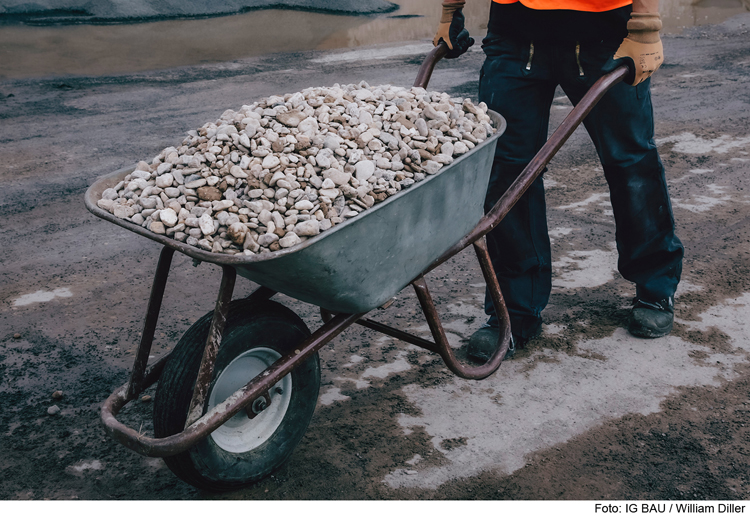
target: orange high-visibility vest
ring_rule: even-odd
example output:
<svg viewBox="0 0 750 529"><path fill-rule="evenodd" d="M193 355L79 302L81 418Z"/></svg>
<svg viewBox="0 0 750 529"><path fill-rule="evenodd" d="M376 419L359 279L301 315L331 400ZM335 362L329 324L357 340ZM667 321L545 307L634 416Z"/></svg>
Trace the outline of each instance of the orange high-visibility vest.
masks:
<svg viewBox="0 0 750 529"><path fill-rule="evenodd" d="M589 12L602 12L617 9L632 4L632 0L520 0L522 4L529 8L539 10L569 10ZM519 0L492 0L500 4L511 4L515 3Z"/></svg>

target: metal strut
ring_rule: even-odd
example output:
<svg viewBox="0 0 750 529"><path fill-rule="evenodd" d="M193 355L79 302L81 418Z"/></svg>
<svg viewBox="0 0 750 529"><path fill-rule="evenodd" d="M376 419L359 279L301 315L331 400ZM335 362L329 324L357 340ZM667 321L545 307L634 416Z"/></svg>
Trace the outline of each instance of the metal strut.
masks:
<svg viewBox="0 0 750 529"><path fill-rule="evenodd" d="M219 292L205 347L187 417L185 427L189 426L202 416L205 401L212 378L215 363L218 353L236 279L236 270L229 265L222 266L223 273Z"/></svg>

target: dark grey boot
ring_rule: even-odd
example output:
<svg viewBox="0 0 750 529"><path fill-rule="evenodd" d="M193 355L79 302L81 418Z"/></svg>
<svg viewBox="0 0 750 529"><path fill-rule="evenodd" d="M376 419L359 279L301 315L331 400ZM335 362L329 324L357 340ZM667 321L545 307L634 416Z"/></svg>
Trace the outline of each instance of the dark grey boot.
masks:
<svg viewBox="0 0 750 529"><path fill-rule="evenodd" d="M485 324L471 336L468 346L467 353L470 358L477 361L487 362L495 351L499 337L499 328ZM509 359L513 357L517 349L523 349L527 343L541 334L542 329L541 324L527 339L521 339L511 334L511 341L504 359Z"/></svg>
<svg viewBox="0 0 750 529"><path fill-rule="evenodd" d="M673 296L656 302L651 302L636 298L630 313L629 326L629 332L634 336L646 338L656 338L664 336L670 333L673 327L674 313L674 303Z"/></svg>

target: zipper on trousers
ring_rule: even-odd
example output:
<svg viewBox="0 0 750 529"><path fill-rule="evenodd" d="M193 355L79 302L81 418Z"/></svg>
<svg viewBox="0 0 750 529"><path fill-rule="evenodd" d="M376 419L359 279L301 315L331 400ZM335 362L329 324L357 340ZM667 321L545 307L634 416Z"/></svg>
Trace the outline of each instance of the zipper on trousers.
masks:
<svg viewBox="0 0 750 529"><path fill-rule="evenodd" d="M581 49L580 43L576 42L576 61L578 66L579 76L583 76L585 75L580 60L580 47Z"/></svg>
<svg viewBox="0 0 750 529"><path fill-rule="evenodd" d="M533 55L534 57L534 44L532 40L530 44L529 56L527 64L525 69L528 71L531 70Z"/></svg>

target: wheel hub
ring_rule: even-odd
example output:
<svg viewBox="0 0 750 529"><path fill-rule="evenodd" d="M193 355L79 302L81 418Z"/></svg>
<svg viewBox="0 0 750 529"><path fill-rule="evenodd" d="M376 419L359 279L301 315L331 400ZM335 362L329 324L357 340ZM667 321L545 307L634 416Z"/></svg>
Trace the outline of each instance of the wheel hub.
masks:
<svg viewBox="0 0 750 529"><path fill-rule="evenodd" d="M237 414L212 433L211 437L217 445L228 452L241 453L258 447L268 440L279 427L289 407L292 385L291 375L287 375L267 392L261 395L245 408L245 413ZM273 349L262 347L251 349L240 354L222 370L212 388L208 398L209 409L213 408L273 364L281 355Z"/></svg>
<svg viewBox="0 0 750 529"><path fill-rule="evenodd" d="M253 402L252 406L252 410L256 415L258 414L267 408L269 404L263 395Z"/></svg>

